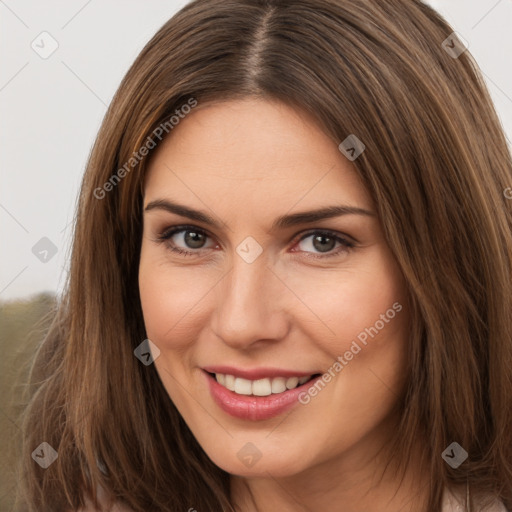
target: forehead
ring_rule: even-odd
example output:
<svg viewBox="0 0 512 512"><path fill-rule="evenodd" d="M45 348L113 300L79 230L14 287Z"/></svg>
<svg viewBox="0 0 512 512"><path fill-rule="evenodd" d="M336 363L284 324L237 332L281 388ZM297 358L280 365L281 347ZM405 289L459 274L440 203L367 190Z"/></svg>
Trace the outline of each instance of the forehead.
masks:
<svg viewBox="0 0 512 512"><path fill-rule="evenodd" d="M321 130L312 117L285 104L267 100L249 99L202 105L200 104L177 125L156 151L148 169L145 186L145 203L158 198L186 199L198 207L215 207L220 210L259 213L288 210L297 205L298 209L311 206L343 204L371 209L371 200L352 164L339 151L336 143Z"/></svg>

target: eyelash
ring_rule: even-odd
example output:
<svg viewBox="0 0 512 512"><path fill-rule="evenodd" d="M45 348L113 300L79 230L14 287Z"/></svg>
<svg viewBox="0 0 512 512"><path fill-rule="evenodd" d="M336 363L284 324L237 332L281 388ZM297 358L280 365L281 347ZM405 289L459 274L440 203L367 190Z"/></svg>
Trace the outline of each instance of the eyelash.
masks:
<svg viewBox="0 0 512 512"><path fill-rule="evenodd" d="M334 239L337 242L341 243L342 247L339 247L331 252L321 255L315 254L305 251L308 258L317 259L323 259L341 255L341 254L349 251L355 247L355 244L344 238L335 232L328 230L316 229L318 230L311 230L300 237L295 243L296 244L311 236L316 234ZM156 241L160 243L167 243L168 247L171 251L186 257L197 256L202 249L192 250L188 251L170 244L170 239L176 234L185 231L193 231L205 235L209 238L213 238L207 232L203 230L190 225L176 226L165 230L157 237Z"/></svg>

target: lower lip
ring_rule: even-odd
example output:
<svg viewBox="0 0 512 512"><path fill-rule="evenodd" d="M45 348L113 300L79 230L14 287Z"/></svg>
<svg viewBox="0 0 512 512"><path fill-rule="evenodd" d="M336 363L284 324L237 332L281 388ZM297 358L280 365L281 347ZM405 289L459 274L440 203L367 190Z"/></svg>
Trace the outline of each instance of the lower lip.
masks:
<svg viewBox="0 0 512 512"><path fill-rule="evenodd" d="M299 403L298 398L299 394L314 384L321 376L316 377L296 388L277 394L273 394L266 396L240 395L233 392L218 383L215 378L208 373L204 372L207 380L212 398L221 409L232 416L241 419L254 421L270 419L283 413Z"/></svg>

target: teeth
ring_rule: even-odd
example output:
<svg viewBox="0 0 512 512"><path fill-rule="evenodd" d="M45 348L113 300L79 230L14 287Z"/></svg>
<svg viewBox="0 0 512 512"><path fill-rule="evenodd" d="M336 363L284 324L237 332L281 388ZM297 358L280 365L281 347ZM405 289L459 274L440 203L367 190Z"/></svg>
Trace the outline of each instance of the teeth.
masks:
<svg viewBox="0 0 512 512"><path fill-rule="evenodd" d="M228 389L232 391L236 390L235 389L235 377L231 375L225 375L225 381L224 386Z"/></svg>
<svg viewBox="0 0 512 512"><path fill-rule="evenodd" d="M272 393L275 394L283 392L287 390L286 383L287 379L286 379L282 377L278 377L273 379L272 378L271 389Z"/></svg>
<svg viewBox="0 0 512 512"><path fill-rule="evenodd" d="M291 377L286 381L286 385L287 389L293 389L298 386L299 378L297 377Z"/></svg>
<svg viewBox="0 0 512 512"><path fill-rule="evenodd" d="M265 378L265 379L256 380L252 384L252 394L259 396L269 396L272 392L271 385L271 381ZM246 381L249 382L251 381Z"/></svg>
<svg viewBox="0 0 512 512"><path fill-rule="evenodd" d="M253 381L246 379L223 374L214 374L218 383L237 394L244 395L267 396L271 394L278 394L295 388L299 385L301 385L310 380L312 376L283 378L285 377L278 377L270 379L266 378Z"/></svg>
<svg viewBox="0 0 512 512"><path fill-rule="evenodd" d="M234 392L238 394L247 395L253 394L252 393L252 385L251 381L241 378L236 378L235 381Z"/></svg>

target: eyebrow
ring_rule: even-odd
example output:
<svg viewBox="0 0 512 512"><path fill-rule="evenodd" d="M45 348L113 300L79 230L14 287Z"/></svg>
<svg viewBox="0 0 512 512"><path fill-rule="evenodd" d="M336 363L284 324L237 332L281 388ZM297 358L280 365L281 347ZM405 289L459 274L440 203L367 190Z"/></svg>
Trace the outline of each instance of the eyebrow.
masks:
<svg viewBox="0 0 512 512"><path fill-rule="evenodd" d="M273 232L276 230L283 229L302 224L317 222L321 220L352 214L370 216L374 217L375 213L365 209L357 207L345 205L340 205L336 206L330 206L314 210L306 211L280 216L274 222L269 232ZM164 210L205 224L220 229L221 225L212 217L203 211L196 210L180 204L164 199L158 199L150 202L145 208L145 211L158 210Z"/></svg>

